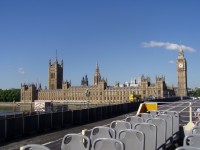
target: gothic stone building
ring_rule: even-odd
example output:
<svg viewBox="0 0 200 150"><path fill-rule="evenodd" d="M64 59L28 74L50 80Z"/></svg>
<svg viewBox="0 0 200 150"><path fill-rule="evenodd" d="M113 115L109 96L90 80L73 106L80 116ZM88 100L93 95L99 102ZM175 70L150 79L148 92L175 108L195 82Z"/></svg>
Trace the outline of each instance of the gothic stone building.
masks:
<svg viewBox="0 0 200 150"><path fill-rule="evenodd" d="M150 77L142 75L138 86L122 86L124 87L118 86L107 86L107 80L101 77L101 76L98 64L96 66L95 72L94 74L93 85L89 85L87 75L81 79L81 86L72 86L70 82L63 80L63 59L59 65L57 58L56 58L53 64L49 61L48 85L48 89L42 89L40 84L39 86L32 84L25 84L21 85L21 102L32 102L35 100L49 100L57 102L62 101L66 101L70 100L72 101L87 100L91 104L108 104L121 103L128 102L130 94L141 95L142 98L146 98L150 97L160 98L172 96L175 96L175 89L172 87L170 88L166 85L164 76L158 77L158 75L155 79L155 83L151 83ZM177 61L178 82L178 86L177 95L180 96L187 96L187 70L186 61L183 54L183 50L179 50L179 55Z"/></svg>

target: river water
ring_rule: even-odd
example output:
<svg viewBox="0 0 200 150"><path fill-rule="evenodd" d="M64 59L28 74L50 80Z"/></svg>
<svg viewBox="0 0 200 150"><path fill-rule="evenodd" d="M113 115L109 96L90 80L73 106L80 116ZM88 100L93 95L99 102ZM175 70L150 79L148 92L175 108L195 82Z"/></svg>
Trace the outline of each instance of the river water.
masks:
<svg viewBox="0 0 200 150"><path fill-rule="evenodd" d="M0 112L1 114L6 113L13 112L26 111L24 110L28 111L31 110L31 106L13 106L15 105L11 106L1 106L0 104Z"/></svg>

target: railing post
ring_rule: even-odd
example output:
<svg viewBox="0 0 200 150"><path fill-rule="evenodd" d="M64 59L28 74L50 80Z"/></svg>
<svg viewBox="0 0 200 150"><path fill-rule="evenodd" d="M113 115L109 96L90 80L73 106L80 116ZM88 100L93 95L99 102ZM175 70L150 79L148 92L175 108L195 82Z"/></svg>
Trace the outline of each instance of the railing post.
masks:
<svg viewBox="0 0 200 150"><path fill-rule="evenodd" d="M90 122L90 117L89 108L87 108L88 118L88 122Z"/></svg>
<svg viewBox="0 0 200 150"><path fill-rule="evenodd" d="M191 108L192 104L190 101L189 106L189 123L188 121L187 125L183 126L185 136L189 135L193 127L195 126L193 122L192 121L192 106Z"/></svg>
<svg viewBox="0 0 200 150"><path fill-rule="evenodd" d="M74 116L73 118L74 114L73 110L71 110L72 114L72 125L74 122Z"/></svg>
<svg viewBox="0 0 200 150"><path fill-rule="evenodd" d="M38 132L40 129L40 127L39 122L40 124L39 118L40 114L41 113L37 112L38 118Z"/></svg>
<svg viewBox="0 0 200 150"><path fill-rule="evenodd" d="M189 109L190 115L190 122L192 122L192 103L190 101L189 105L190 105Z"/></svg>
<svg viewBox="0 0 200 150"><path fill-rule="evenodd" d="M23 134L24 136L24 112L22 115L22 122Z"/></svg>
<svg viewBox="0 0 200 150"><path fill-rule="evenodd" d="M5 138L7 138L7 118L5 114Z"/></svg>
<svg viewBox="0 0 200 150"><path fill-rule="evenodd" d="M53 119L52 114L54 112L51 112L51 129L53 128L53 124L52 117Z"/></svg>
<svg viewBox="0 0 200 150"><path fill-rule="evenodd" d="M63 115L64 117L63 112L64 114L63 109L63 105L62 107L62 128L64 125L64 118Z"/></svg>

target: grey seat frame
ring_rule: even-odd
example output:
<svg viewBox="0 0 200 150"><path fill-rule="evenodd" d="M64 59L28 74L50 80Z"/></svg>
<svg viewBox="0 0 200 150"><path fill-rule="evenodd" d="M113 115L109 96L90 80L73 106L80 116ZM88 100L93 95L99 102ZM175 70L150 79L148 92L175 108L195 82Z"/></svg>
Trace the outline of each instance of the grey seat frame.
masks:
<svg viewBox="0 0 200 150"><path fill-rule="evenodd" d="M36 144L30 144L26 145L20 148L20 150L29 150L30 147L31 149L32 150L51 150L47 147L42 145Z"/></svg>
<svg viewBox="0 0 200 150"><path fill-rule="evenodd" d="M124 146L122 142L116 139L108 138L99 138L95 140L92 145L92 149L90 150L124 150Z"/></svg>
<svg viewBox="0 0 200 150"><path fill-rule="evenodd" d="M182 146L177 148L174 150L200 150L200 148L192 147L191 147Z"/></svg>
<svg viewBox="0 0 200 150"><path fill-rule="evenodd" d="M98 127L94 127L91 132L90 137L91 143L92 143L98 138L114 138L114 139L116 138L116 134L115 130L109 127L101 126L96 126ZM94 133L96 132L97 129L98 131L98 133Z"/></svg>
<svg viewBox="0 0 200 150"><path fill-rule="evenodd" d="M154 116L152 114L148 113L140 113L136 116L143 118L145 121L150 118L154 118Z"/></svg>
<svg viewBox="0 0 200 150"><path fill-rule="evenodd" d="M200 148L200 135L194 134L190 135L185 137L183 142L183 146L188 147L193 147Z"/></svg>
<svg viewBox="0 0 200 150"><path fill-rule="evenodd" d="M119 120L115 121L114 121L110 124L110 128L114 129L116 133L116 139L118 139L118 135L121 130L129 129L133 128L131 127L131 123L125 121Z"/></svg>
<svg viewBox="0 0 200 150"><path fill-rule="evenodd" d="M176 111L162 111L162 113L167 114L172 116L172 127L173 125L172 129L173 137L173 141L174 141L178 140L180 135L178 134L180 134L179 129L179 113Z"/></svg>
<svg viewBox="0 0 200 150"><path fill-rule="evenodd" d="M123 130L119 132L118 139L124 144L125 148L125 150L144 150L144 143L145 137L143 132L137 130L129 129L125 129L127 130Z"/></svg>
<svg viewBox="0 0 200 150"><path fill-rule="evenodd" d="M145 136L145 139L144 150L155 150L157 147L157 129L156 125L148 123L138 123L140 124L136 124L134 128L134 130L137 130L143 132Z"/></svg>
<svg viewBox="0 0 200 150"><path fill-rule="evenodd" d="M195 126L200 126L200 121L197 121L195 124Z"/></svg>
<svg viewBox="0 0 200 150"><path fill-rule="evenodd" d="M161 118L165 120L166 120L167 125L166 128L166 145L167 147L171 145L173 141L172 134L173 136L173 124L172 123L173 119L172 121L172 116L167 114L159 114L155 117Z"/></svg>
<svg viewBox="0 0 200 150"><path fill-rule="evenodd" d="M69 134L65 135L62 141L61 148L61 150L69 150L70 147L70 150L72 149L77 150L89 150L91 145L90 146L90 141L88 137L80 134ZM71 140L69 141L67 142L69 143L65 143L65 139L66 141L68 137Z"/></svg>
<svg viewBox="0 0 200 150"><path fill-rule="evenodd" d="M157 129L157 149L165 149L166 137L166 131L167 133L166 128L167 125L166 120L165 120L161 118L151 118L149 119L145 122L150 123L156 125Z"/></svg>
<svg viewBox="0 0 200 150"><path fill-rule="evenodd" d="M200 135L200 126L194 126L191 131L191 134L195 134Z"/></svg>
<svg viewBox="0 0 200 150"><path fill-rule="evenodd" d="M139 123L144 123L144 121L145 123L144 118L137 116L129 116L124 120L127 122L131 123L132 128L134 128L135 125Z"/></svg>

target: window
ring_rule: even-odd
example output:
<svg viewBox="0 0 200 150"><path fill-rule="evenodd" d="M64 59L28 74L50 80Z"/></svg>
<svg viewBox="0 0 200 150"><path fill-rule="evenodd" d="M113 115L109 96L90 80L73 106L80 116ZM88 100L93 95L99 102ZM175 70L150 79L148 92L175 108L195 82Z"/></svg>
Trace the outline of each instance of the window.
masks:
<svg viewBox="0 0 200 150"><path fill-rule="evenodd" d="M53 73L51 73L51 78L55 78L55 74Z"/></svg>
<svg viewBox="0 0 200 150"><path fill-rule="evenodd" d="M159 89L158 92L159 96L161 93L161 91Z"/></svg>

